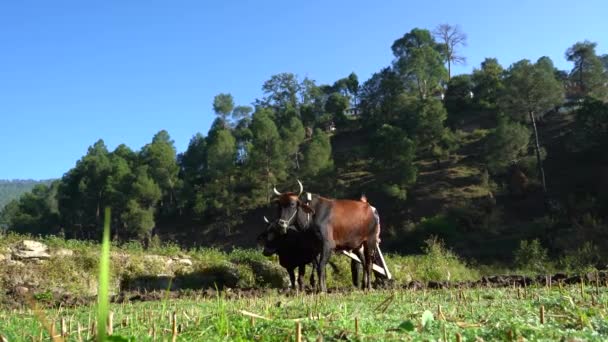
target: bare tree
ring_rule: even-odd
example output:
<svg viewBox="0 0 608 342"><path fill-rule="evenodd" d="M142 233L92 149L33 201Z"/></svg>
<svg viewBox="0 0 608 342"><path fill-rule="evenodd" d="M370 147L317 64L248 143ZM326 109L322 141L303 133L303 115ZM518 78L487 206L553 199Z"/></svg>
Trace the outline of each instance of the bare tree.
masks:
<svg viewBox="0 0 608 342"><path fill-rule="evenodd" d="M433 32L435 37L441 46L442 53L448 65L448 82L451 76L451 64L464 64L467 59L463 56L459 55L456 50L458 46L466 46L466 41L467 37L465 33L461 31L460 27L458 25L454 26L447 24L438 25Z"/></svg>

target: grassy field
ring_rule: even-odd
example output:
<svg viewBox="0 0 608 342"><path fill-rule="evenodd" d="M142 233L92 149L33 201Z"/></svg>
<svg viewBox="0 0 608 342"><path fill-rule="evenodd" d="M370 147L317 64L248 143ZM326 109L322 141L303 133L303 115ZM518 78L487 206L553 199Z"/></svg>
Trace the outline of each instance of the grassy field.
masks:
<svg viewBox="0 0 608 342"><path fill-rule="evenodd" d="M450 290L413 290L358 292L321 295L297 295L289 296L273 294L258 298L226 299L220 294L212 299L173 300L112 305L113 321L113 334L139 341L172 341L174 333L177 341L283 341L296 340L298 321L303 341L332 340L364 341L368 340L401 341L417 340L454 341L460 336L462 341L497 340L596 341L605 340L608 335L608 292L605 287L554 287ZM61 322L64 321L65 340L78 341L78 326L82 340L90 339L96 314L96 307L81 307L76 309L56 309L39 311L38 315L32 310L0 312L0 332L9 341L34 341L49 340L49 331L40 322L42 316L58 336L62 333Z"/></svg>
<svg viewBox="0 0 608 342"><path fill-rule="evenodd" d="M269 288L254 293L252 297L243 297L237 286L235 290L216 291L212 297L203 297L201 292L192 290L180 299L175 299L168 291L154 298L162 300L142 302L134 301L109 305L113 281L127 269L129 274L144 274L120 263L146 256L138 248L123 246L121 253L131 252L126 259L115 260L109 238L109 209L107 209L101 253L93 252L101 246L70 242L69 246L88 256L54 257L43 263L3 267L2 278L4 283L28 270L42 275L41 280L58 285L86 275L97 275L97 301L88 301L95 304L55 308L44 301L51 293L39 287L26 292L19 300L28 299L25 308L13 309L0 308L0 341L81 341L88 340L111 341L302 341L332 340L409 341L461 341L527 340L602 341L608 334L608 289L595 282L573 286L485 288L430 290L426 289L407 289L403 287L410 279L437 280L465 280L479 278L480 271L469 267L437 241L429 239L423 255L413 256L388 255L386 260L399 280L393 290L339 292L321 295L299 294L286 295ZM188 256L201 271L217 268L216 264L229 263L237 269L263 261L259 252L241 250L225 253L215 250L182 251L164 248L160 250L172 255L176 253ZM336 284L348 283L347 272L340 272L341 276L331 279ZM136 262L131 268L148 269L150 264ZM48 245L67 243L57 239L50 239ZM257 279L241 284L258 287ZM84 273L72 273L82 269L85 264L89 265ZM342 259L340 268L347 269L346 259ZM81 290L78 286L71 288L73 294ZM252 273L253 280L260 274ZM16 235L7 240L19 239Z"/></svg>

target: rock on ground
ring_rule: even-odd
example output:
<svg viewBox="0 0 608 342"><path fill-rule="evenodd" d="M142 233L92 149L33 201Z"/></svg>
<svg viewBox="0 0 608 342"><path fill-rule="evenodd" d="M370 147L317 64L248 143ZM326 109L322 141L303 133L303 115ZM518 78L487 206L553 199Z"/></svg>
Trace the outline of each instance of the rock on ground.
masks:
<svg viewBox="0 0 608 342"><path fill-rule="evenodd" d="M42 243L36 241L30 240L24 240L13 246L12 251L12 257L15 259L49 259L50 255L48 251L48 246Z"/></svg>

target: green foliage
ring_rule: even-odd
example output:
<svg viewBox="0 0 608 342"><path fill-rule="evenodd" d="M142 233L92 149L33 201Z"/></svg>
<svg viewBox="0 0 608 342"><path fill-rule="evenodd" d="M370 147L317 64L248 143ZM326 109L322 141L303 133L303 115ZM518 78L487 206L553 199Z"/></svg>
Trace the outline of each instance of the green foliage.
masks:
<svg viewBox="0 0 608 342"><path fill-rule="evenodd" d="M2 233L6 230L12 225L12 221L15 216L18 212L19 208L19 202L16 200L12 200L6 204L0 211L0 233Z"/></svg>
<svg viewBox="0 0 608 342"><path fill-rule="evenodd" d="M300 107L300 117L304 126L312 128L320 123L320 119L324 114L324 108L326 97L324 87L317 86L314 81L306 77L302 82L301 87L301 97L302 99Z"/></svg>
<svg viewBox="0 0 608 342"><path fill-rule="evenodd" d="M419 103L416 111L417 115L414 134L419 149L423 151L428 151L439 144L446 134L444 123L447 117L447 113L441 102L436 100L426 100Z"/></svg>
<svg viewBox="0 0 608 342"><path fill-rule="evenodd" d="M34 294L33 297L36 301L49 303L52 301L53 297L52 293L48 290L41 292L39 292Z"/></svg>
<svg viewBox="0 0 608 342"><path fill-rule="evenodd" d="M382 190L386 195L395 199L401 200L404 201L407 199L407 189L400 186L396 184L390 184L386 183L388 184L383 184L382 189Z"/></svg>
<svg viewBox="0 0 608 342"><path fill-rule="evenodd" d="M596 146L608 146L608 104L592 98L585 98L581 106L576 112L576 120L575 141L572 150L584 150Z"/></svg>
<svg viewBox="0 0 608 342"><path fill-rule="evenodd" d="M474 96L473 100L474 104L482 110L488 111L496 116L496 110L499 100L504 88L503 79L504 70L496 58L486 58L481 64L481 69L473 69L472 80L473 84L475 85L473 90Z"/></svg>
<svg viewBox="0 0 608 342"><path fill-rule="evenodd" d="M440 52L442 48L434 40L431 34L428 30L415 28L401 38L395 41L392 46L393 53L396 58L394 65L395 69L405 78L409 88L417 92L420 99L425 99L433 95L434 92L438 90L441 82L447 80L448 75L443 62L443 58Z"/></svg>
<svg viewBox="0 0 608 342"><path fill-rule="evenodd" d="M535 239L530 241L526 240L521 241L518 249L514 253L515 265L522 270L539 274L543 274L549 271L549 259L547 249L543 247L538 239Z"/></svg>
<svg viewBox="0 0 608 342"><path fill-rule="evenodd" d="M138 238L142 239L148 236L150 232L155 225L153 208L143 208L134 200L130 200L127 205L126 211L122 212L121 219L128 228L131 234L135 234Z"/></svg>
<svg viewBox="0 0 608 342"><path fill-rule="evenodd" d="M585 41L576 43L568 49L565 54L566 59L574 63L574 66L570 73L570 79L573 84L573 89L572 91L577 98L590 97L601 100L606 100L608 97L608 73L605 66L606 57L601 58L596 54L595 49L598 44L586 40Z"/></svg>
<svg viewBox="0 0 608 342"><path fill-rule="evenodd" d="M346 119L344 114L345 110L349 107L349 103L350 101L348 97L340 93L336 92L330 95L327 100L325 106L325 111L331 114L338 124L345 123Z"/></svg>
<svg viewBox="0 0 608 342"><path fill-rule="evenodd" d="M386 190L390 192L392 196L399 198L405 198L404 190L416 181L416 168L413 163L415 152L415 144L410 140L402 129L388 125L383 125L374 136L373 147L369 152L373 160L373 166L379 176L383 179L390 179L394 181L394 184L389 184Z"/></svg>
<svg viewBox="0 0 608 342"><path fill-rule="evenodd" d="M220 93L214 97L213 105L213 109L216 114L221 117L222 121L227 125L227 118L232 112L234 108L234 101L232 95L224 93Z"/></svg>
<svg viewBox="0 0 608 342"><path fill-rule="evenodd" d="M229 174L235 164L236 158L236 141L230 130L223 128L218 129L210 132L206 148L207 166L206 175L211 179L215 179L220 178L224 175Z"/></svg>
<svg viewBox="0 0 608 342"><path fill-rule="evenodd" d="M430 152L432 156L436 161L439 164L441 160L450 157L460 146L460 142L461 138L455 133L446 127L443 132L443 133L437 141L431 145L432 147Z"/></svg>
<svg viewBox="0 0 608 342"><path fill-rule="evenodd" d="M465 75L453 76L448 83L445 94L444 103L447 113L447 121L452 127L458 124L462 124L467 119L473 117L476 113L473 103L473 99L471 96L474 86L471 75Z"/></svg>
<svg viewBox="0 0 608 342"><path fill-rule="evenodd" d="M332 153L330 140L328 135L319 129L315 129L312 139L305 150L302 167L302 171L308 176L313 177L331 171L333 167Z"/></svg>
<svg viewBox="0 0 608 342"><path fill-rule="evenodd" d="M44 180L40 181L30 180L0 180L0 211L7 204L11 201L19 198L23 194L31 190L35 186L39 184L50 185L52 182L52 180Z"/></svg>
<svg viewBox="0 0 608 342"><path fill-rule="evenodd" d="M281 139L276 125L272 119L273 111L266 109L262 109L254 113L251 128L253 137L251 144L250 157L248 160L247 170L253 187L253 197L257 199L261 198L269 200L272 186L285 178L287 173L287 156L281 147Z"/></svg>
<svg viewBox="0 0 608 342"><path fill-rule="evenodd" d="M280 132L283 150L283 153L290 158L292 161L290 169L299 169L300 147L305 138L305 130L301 120L297 116L293 115L287 121L285 126L281 127Z"/></svg>
<svg viewBox="0 0 608 342"><path fill-rule="evenodd" d="M347 77L346 86L350 94L354 96L355 102L355 107L357 103L356 101L359 90L359 82L357 74L353 72Z"/></svg>
<svg viewBox="0 0 608 342"><path fill-rule="evenodd" d="M584 274L595 270L596 264L597 266L602 258L600 251L596 245L592 242L588 241L578 248L566 251L564 255L560 260L560 268L567 272L570 272L578 274Z"/></svg>
<svg viewBox="0 0 608 342"><path fill-rule="evenodd" d="M162 195L161 208L165 211L169 209L169 205L173 203L175 199L174 195L175 191L178 186L178 174L179 168L176 159L176 151L174 146L174 142L170 137L167 131L161 129L153 138L151 143L143 147L141 153L141 158L143 163L148 166L148 172L150 176L154 181L160 187Z"/></svg>
<svg viewBox="0 0 608 342"><path fill-rule="evenodd" d="M423 231L425 234L444 239L454 237L457 227L455 223L452 219L453 218L446 215L437 215L432 217L426 218L422 218L418 225L417 229ZM435 238L431 240L426 240L425 242L427 249L433 246L433 248L443 246L442 243ZM435 243L440 244L435 247Z"/></svg>
<svg viewBox="0 0 608 342"><path fill-rule="evenodd" d="M415 257L397 257L395 256L387 261L394 271L395 276L405 280L412 279L428 281L465 280L477 279L479 275L476 270L470 268L456 255L451 251L446 248L443 242L435 237L430 237L425 241L425 245L422 249L424 255Z"/></svg>
<svg viewBox="0 0 608 342"><path fill-rule="evenodd" d="M64 175L60 184L57 195L59 210L62 214L62 224L69 230L78 225L86 229L86 234L90 236L94 235L99 232L99 228L101 224L101 211L106 202L106 184L112 169L108 151L103 140L98 140L93 146L89 147L87 154L77 162L76 166Z"/></svg>
<svg viewBox="0 0 608 342"><path fill-rule="evenodd" d="M246 106L241 105L234 107L234 109L232 112L232 116L233 120L239 121L248 118L253 111L253 108L250 106Z"/></svg>
<svg viewBox="0 0 608 342"><path fill-rule="evenodd" d="M517 163L521 158L527 154L530 140L530 131L524 126L515 122L511 122L506 119L501 119L496 129L488 136L485 147L486 160L489 170L495 173L503 172L507 167L513 163Z"/></svg>
<svg viewBox="0 0 608 342"><path fill-rule="evenodd" d="M48 186L40 184L35 186L32 191L24 194L18 201L14 201L8 204L0 213L0 217L9 229L13 231L24 233L38 234L51 232L58 233L59 215L56 197L58 183L56 182Z"/></svg>
<svg viewBox="0 0 608 342"><path fill-rule="evenodd" d="M389 68L385 68L376 73L362 85L360 92L360 106L362 113L362 118L366 126L376 128L386 124L394 123L402 119L403 114L409 112L407 104L408 104L407 97L404 97L405 88L403 83L397 72Z"/></svg>
<svg viewBox="0 0 608 342"><path fill-rule="evenodd" d="M147 167L143 166L134 171L135 177L132 184L132 190L135 197L143 206L153 208L161 197L161 190L157 183L149 176L147 171Z"/></svg>
<svg viewBox="0 0 608 342"><path fill-rule="evenodd" d="M293 108L298 108L298 93L300 92L301 88L296 75L291 73L279 73L281 74L272 75L270 79L265 82L262 87L265 96L260 104L278 109L282 109L290 107Z"/></svg>
<svg viewBox="0 0 608 342"><path fill-rule="evenodd" d="M154 138L151 144L146 145L138 155L123 145L119 146L110 154L101 140L91 147L86 155L59 182L57 192L58 210L61 214L61 223L69 236L93 238L99 232L101 207L111 202L115 210L112 229L118 236L125 238L146 236L148 231L154 226L156 209L160 206L165 214L175 202L175 192L180 183L177 177L178 170L173 143L165 131L160 131Z"/></svg>
<svg viewBox="0 0 608 342"><path fill-rule="evenodd" d="M548 111L563 103L564 97L564 88L556 78L553 65L551 61L548 57L542 57L534 65L527 60L522 60L512 65L507 72L507 76L504 80L505 88L500 100L502 108L510 115L519 120L526 120L527 116L532 115L539 117Z"/></svg>

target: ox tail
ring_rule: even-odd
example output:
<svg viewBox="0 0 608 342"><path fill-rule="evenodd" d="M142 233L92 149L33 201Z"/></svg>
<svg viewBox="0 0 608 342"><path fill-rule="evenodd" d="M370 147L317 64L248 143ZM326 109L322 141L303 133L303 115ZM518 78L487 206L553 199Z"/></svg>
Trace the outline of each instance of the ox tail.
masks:
<svg viewBox="0 0 608 342"><path fill-rule="evenodd" d="M370 205L369 205L372 210L373 215L374 217L375 223L377 226L377 234L376 238L378 245L380 242L380 218L378 212L376 208L370 204ZM365 203L369 203L365 194L363 192L360 197L360 201Z"/></svg>
<svg viewBox="0 0 608 342"><path fill-rule="evenodd" d="M376 208L370 205L370 206L372 210L376 226L377 226L377 230L376 234L378 235L376 237L377 241L378 246L380 242L380 229L381 231L380 217L378 212Z"/></svg>

